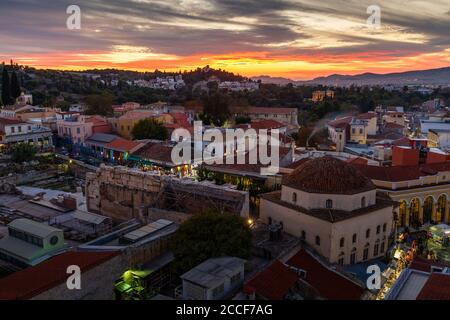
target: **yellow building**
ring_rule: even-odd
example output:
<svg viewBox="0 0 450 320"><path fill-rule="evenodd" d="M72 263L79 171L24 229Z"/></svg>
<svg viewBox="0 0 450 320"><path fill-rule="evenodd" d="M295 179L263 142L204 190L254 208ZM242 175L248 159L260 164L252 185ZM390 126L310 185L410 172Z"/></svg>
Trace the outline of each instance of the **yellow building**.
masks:
<svg viewBox="0 0 450 320"><path fill-rule="evenodd" d="M314 91L312 94L312 101L317 102L322 101L327 97L333 99L335 94L334 91L330 90L325 90L327 91Z"/></svg>
<svg viewBox="0 0 450 320"><path fill-rule="evenodd" d="M113 127L118 134L124 138L128 139L132 139L132 130L135 125L141 120L151 118L155 119L164 124L170 124L174 123L173 117L169 114L157 114L151 110L133 110L128 112L120 117L115 121L109 121L112 123Z"/></svg>

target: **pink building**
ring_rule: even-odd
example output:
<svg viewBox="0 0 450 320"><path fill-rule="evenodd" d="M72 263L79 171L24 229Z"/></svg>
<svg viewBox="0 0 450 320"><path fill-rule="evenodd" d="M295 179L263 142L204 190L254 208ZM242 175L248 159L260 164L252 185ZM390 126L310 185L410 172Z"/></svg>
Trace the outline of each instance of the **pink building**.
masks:
<svg viewBox="0 0 450 320"><path fill-rule="evenodd" d="M110 133L111 129L110 125L100 116L91 116L79 115L61 120L57 120L57 128L59 137L66 137L70 138L73 143L79 144L83 144L85 140L95 133Z"/></svg>

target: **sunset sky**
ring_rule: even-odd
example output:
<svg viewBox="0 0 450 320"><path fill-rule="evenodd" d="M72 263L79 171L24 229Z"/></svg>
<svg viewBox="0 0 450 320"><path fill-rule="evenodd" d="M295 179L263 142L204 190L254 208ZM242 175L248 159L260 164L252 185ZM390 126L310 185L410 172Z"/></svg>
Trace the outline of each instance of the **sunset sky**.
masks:
<svg viewBox="0 0 450 320"><path fill-rule="evenodd" d="M0 0L0 61L13 59L21 64L42 68L78 70L92 68L116 68L149 71L156 69L169 71L190 69L207 65L216 68L221 68L248 76L266 75L287 77L293 79L307 79L335 73L352 74L367 72L383 73L450 66L450 0L389 0L384 1L366 0L300 0L286 1L240 0L31 0ZM67 6L75 4L81 8L81 30L70 30L66 28ZM381 29L370 29L366 22L369 16L366 12L368 5L378 4L381 9Z"/></svg>

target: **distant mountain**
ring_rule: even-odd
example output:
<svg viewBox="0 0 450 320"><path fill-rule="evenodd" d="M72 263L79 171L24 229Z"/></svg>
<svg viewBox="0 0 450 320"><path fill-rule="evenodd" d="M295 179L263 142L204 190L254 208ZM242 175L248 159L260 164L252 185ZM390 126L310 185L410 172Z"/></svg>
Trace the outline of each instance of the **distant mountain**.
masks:
<svg viewBox="0 0 450 320"><path fill-rule="evenodd" d="M355 75L345 75L335 74L325 77L320 77L307 81L297 81L296 84L315 85L337 86L364 85L441 85L446 86L450 85L450 67L443 68L395 73L382 74L370 73L366 73Z"/></svg>
<svg viewBox="0 0 450 320"><path fill-rule="evenodd" d="M251 79L254 81L261 81L261 83L268 84L286 85L290 83L296 83L296 81L291 79L280 77L273 77L266 75L262 75L260 76L252 77Z"/></svg>

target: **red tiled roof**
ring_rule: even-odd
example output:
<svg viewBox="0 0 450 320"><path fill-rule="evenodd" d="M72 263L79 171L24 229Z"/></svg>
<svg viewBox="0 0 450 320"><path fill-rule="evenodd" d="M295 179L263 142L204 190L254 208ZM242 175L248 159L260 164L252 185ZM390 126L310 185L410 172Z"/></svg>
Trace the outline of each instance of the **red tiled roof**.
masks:
<svg viewBox="0 0 450 320"><path fill-rule="evenodd" d="M109 124L102 119L96 118L98 117L93 116L93 117L86 118L86 122L94 123L92 124L95 126L105 125Z"/></svg>
<svg viewBox="0 0 450 320"><path fill-rule="evenodd" d="M393 141L392 144L392 145L397 146L410 146L411 144L411 140L408 138L406 137L404 137Z"/></svg>
<svg viewBox="0 0 450 320"><path fill-rule="evenodd" d="M176 124L180 125L184 127L189 127L190 125L188 120L188 116L186 114L182 113L170 113L170 114L174 120Z"/></svg>
<svg viewBox="0 0 450 320"><path fill-rule="evenodd" d="M364 120L364 119L368 120L373 118L376 117L376 113L374 112L366 112L368 113L363 113L356 116L356 118Z"/></svg>
<svg viewBox="0 0 450 320"><path fill-rule="evenodd" d="M350 116L348 117L346 117L338 119L328 122L328 125L337 128L343 128L347 127L350 123L352 119L352 117Z"/></svg>
<svg viewBox="0 0 450 320"><path fill-rule="evenodd" d="M237 155L234 156L233 164L227 164L225 156L222 164L213 164L206 166L212 170L222 170L228 172L236 172L236 174L255 173L259 175L261 172L261 168L268 166L264 165L260 162L259 156L258 157L256 163L252 164L250 163L249 158L252 152L255 152L255 150L251 151L246 151L245 156L244 164L239 164ZM288 155L290 151L290 148L284 147L279 147L279 153L280 161ZM255 154L259 155L258 149L257 149Z"/></svg>
<svg viewBox="0 0 450 320"><path fill-rule="evenodd" d="M298 277L296 273L288 267L276 259L271 265L264 270L260 272L253 278L245 284L243 291L248 294L256 293L259 296L269 300L282 300L285 296L298 280Z"/></svg>
<svg viewBox="0 0 450 320"><path fill-rule="evenodd" d="M176 129L183 128L187 130L192 134L194 133L194 128L188 124L185 125L177 123L172 123L174 124L163 124L164 128L165 126L169 131L169 133Z"/></svg>
<svg viewBox="0 0 450 320"><path fill-rule="evenodd" d="M332 300L359 300L364 291L362 287L334 271L329 269L312 256L305 250L302 249L294 255L287 263L287 264L306 271L306 277L305 281L318 291L321 297Z"/></svg>
<svg viewBox="0 0 450 320"><path fill-rule="evenodd" d="M352 163L350 164L353 166L363 173L363 174L371 179L375 180L395 182L403 181L414 180L418 179L423 176L435 175L439 172L446 171L450 171L450 162L442 162L444 163L427 164L423 165L407 166L398 166L384 167L367 165L363 165Z"/></svg>
<svg viewBox="0 0 450 320"><path fill-rule="evenodd" d="M384 127L388 129L404 129L404 126L393 122L389 122L385 124Z"/></svg>
<svg viewBox="0 0 450 320"><path fill-rule="evenodd" d="M118 138L105 145L106 150L107 149L114 150L124 152L129 152L140 145L140 143L136 141L133 141L120 138Z"/></svg>
<svg viewBox="0 0 450 320"><path fill-rule="evenodd" d="M410 264L409 268L429 273L431 272L433 266L444 268L445 267L450 267L450 264L441 262L427 260L423 258L419 257L415 257L411 264Z"/></svg>
<svg viewBox="0 0 450 320"><path fill-rule="evenodd" d="M149 142L144 146L134 153L132 154L146 160L151 161L168 163L172 163L172 159L171 155L172 151L172 147L161 143Z"/></svg>
<svg viewBox="0 0 450 320"><path fill-rule="evenodd" d="M291 169L295 169L305 162L311 160L308 158L303 158L301 159L296 161L285 167Z"/></svg>
<svg viewBox="0 0 450 320"><path fill-rule="evenodd" d="M368 161L367 159L359 157L354 157L356 158L351 158L346 160L346 162L352 164L356 164L367 165Z"/></svg>
<svg viewBox="0 0 450 320"><path fill-rule="evenodd" d="M292 114L290 113L295 112L298 110L295 108L281 108L261 107L251 107L248 109L248 113L267 113L288 114Z"/></svg>
<svg viewBox="0 0 450 320"><path fill-rule="evenodd" d="M285 125L277 121L268 119L269 120L263 120L250 123L250 127L257 130L262 129L275 129L284 127Z"/></svg>
<svg viewBox="0 0 450 320"><path fill-rule="evenodd" d="M0 123L6 125L16 124L25 123L22 121L17 119L7 118L0 117Z"/></svg>
<svg viewBox="0 0 450 320"><path fill-rule="evenodd" d="M334 194L353 194L376 189L370 178L365 176L353 166L339 159L329 156L307 160L299 166L291 173L283 178L282 184L289 187L311 193Z"/></svg>
<svg viewBox="0 0 450 320"><path fill-rule="evenodd" d="M450 300L450 275L446 274L432 273L417 297L416 300Z"/></svg>
<svg viewBox="0 0 450 320"><path fill-rule="evenodd" d="M83 273L107 261L121 253L117 251L105 252L93 252L71 251L53 257L35 266L27 268L21 271L16 272L4 278L0 279L0 300L5 300L28 299L48 290L65 282L68 276L67 272L67 267L71 265L78 265Z"/></svg>

